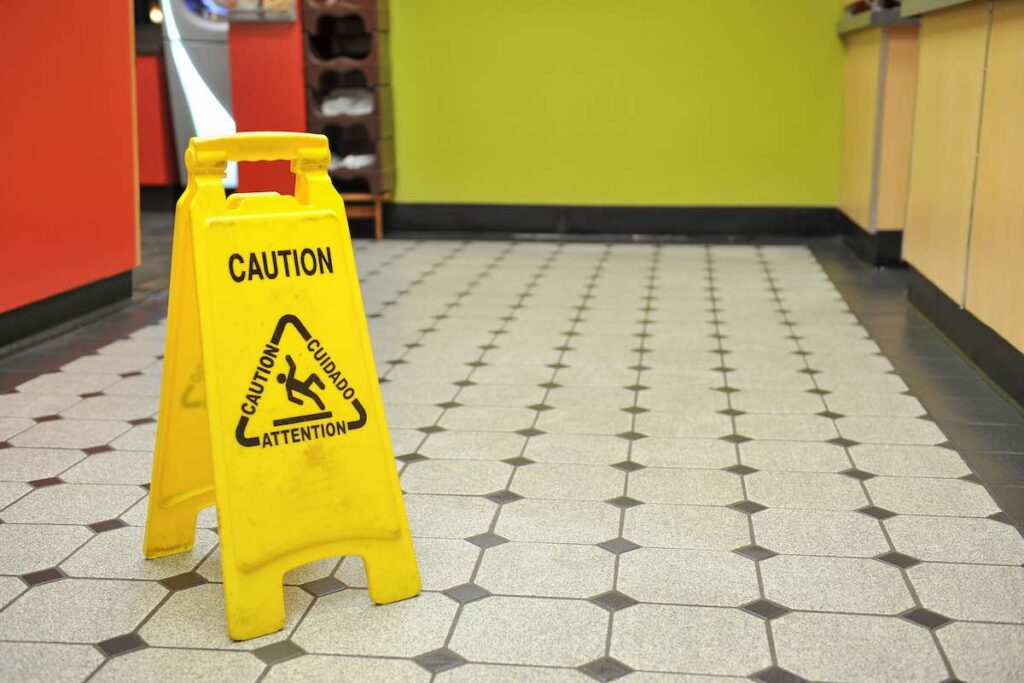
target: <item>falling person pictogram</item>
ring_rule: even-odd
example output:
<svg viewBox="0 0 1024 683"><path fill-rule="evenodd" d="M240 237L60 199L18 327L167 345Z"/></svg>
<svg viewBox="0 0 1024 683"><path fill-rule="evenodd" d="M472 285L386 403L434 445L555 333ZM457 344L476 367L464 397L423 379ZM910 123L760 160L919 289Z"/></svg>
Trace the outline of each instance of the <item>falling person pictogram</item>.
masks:
<svg viewBox="0 0 1024 683"><path fill-rule="evenodd" d="M304 405L304 401L294 394L299 393L314 401L321 411L325 410L325 405L316 392L310 386L315 385L321 390L327 387L316 373L311 373L304 382L297 381L295 374L297 369L293 358L286 354L285 359L289 367L288 373L278 373L276 380L284 386L289 401L298 405Z"/></svg>

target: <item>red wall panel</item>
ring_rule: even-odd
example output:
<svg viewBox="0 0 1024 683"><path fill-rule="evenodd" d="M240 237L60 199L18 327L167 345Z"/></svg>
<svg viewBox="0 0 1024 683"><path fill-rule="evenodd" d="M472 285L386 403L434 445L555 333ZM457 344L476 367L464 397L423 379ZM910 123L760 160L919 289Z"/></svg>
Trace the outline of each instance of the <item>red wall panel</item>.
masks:
<svg viewBox="0 0 1024 683"><path fill-rule="evenodd" d="M163 61L158 55L139 55L136 60L136 71L139 153L139 183L145 186L165 186L179 184L173 144L173 135Z"/></svg>
<svg viewBox="0 0 1024 683"><path fill-rule="evenodd" d="M0 148L3 167L0 171L0 313L134 268L138 258L138 188L136 158L134 51L132 4L128 2L83 2L79 0L52 0L48 2L0 2L0 90L5 96L0 112Z"/></svg>
<svg viewBox="0 0 1024 683"><path fill-rule="evenodd" d="M304 72L302 24L298 21L286 24L232 23L229 30L229 44L232 90L232 107L237 131L286 131L303 132L307 130ZM275 190L281 193L293 193L294 179L287 162L268 163L244 163L239 165L239 191L246 192Z"/></svg>

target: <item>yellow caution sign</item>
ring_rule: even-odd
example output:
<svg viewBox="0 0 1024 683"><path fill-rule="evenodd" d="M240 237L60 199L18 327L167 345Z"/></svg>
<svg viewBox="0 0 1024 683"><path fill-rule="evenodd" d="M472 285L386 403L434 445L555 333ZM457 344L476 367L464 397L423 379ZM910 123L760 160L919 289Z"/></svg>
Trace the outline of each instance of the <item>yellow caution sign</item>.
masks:
<svg viewBox="0 0 1024 683"><path fill-rule="evenodd" d="M280 630L285 620L282 579L287 570L328 557L360 554L365 562L370 597L377 603L388 603L418 595L420 582L385 418L343 203L327 175L329 148L324 136L292 133L249 133L220 138L192 139L186 154L189 182L176 211L164 373L144 551L150 559L191 549L199 510L217 505L229 635L238 641ZM295 197L264 193L225 195L221 181L228 161L254 161L290 159L296 178Z"/></svg>

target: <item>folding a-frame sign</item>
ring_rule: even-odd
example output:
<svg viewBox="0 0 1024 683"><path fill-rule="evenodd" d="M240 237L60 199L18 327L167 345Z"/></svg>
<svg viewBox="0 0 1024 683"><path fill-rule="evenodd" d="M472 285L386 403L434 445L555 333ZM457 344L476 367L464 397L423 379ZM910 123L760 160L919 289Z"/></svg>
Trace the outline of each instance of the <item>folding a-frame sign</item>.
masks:
<svg viewBox="0 0 1024 683"><path fill-rule="evenodd" d="M292 133L248 133L219 138L193 139L186 153L188 185L176 208L166 352L144 552L150 559L191 549L199 510L217 505L228 628L232 639L247 639L277 631L285 622L282 575L292 568L331 556L360 555L364 559L370 596L378 604L412 597L420 591L419 577L387 428L343 203L327 175L330 152L324 136ZM225 195L222 180L228 161L290 160L296 179L295 196L263 193Z"/></svg>

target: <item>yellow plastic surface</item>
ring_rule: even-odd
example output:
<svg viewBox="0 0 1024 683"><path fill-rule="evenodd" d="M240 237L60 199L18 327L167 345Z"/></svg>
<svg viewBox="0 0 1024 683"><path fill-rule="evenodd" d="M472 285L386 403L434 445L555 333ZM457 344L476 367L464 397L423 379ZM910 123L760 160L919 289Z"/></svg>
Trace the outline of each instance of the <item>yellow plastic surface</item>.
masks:
<svg viewBox="0 0 1024 683"><path fill-rule="evenodd" d="M191 549L199 510L217 505L229 635L238 641L278 631L285 622L282 576L287 570L328 557L360 554L365 562L370 598L381 604L418 595L420 582L385 418L343 203L327 176L329 149L324 136L292 133L248 133L221 138L193 139L186 153L189 183L177 205L164 373L144 551L150 559ZM258 161L290 158L296 178L295 197L270 193L236 194L226 199L221 181L228 160Z"/></svg>

